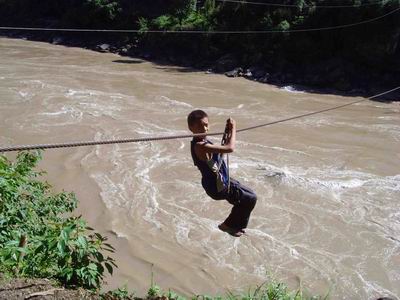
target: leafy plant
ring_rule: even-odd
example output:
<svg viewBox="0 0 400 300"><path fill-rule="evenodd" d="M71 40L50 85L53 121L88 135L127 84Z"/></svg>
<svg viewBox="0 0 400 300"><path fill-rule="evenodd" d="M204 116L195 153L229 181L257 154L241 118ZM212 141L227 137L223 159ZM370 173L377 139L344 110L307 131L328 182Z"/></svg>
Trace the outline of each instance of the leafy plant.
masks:
<svg viewBox="0 0 400 300"><path fill-rule="evenodd" d="M106 293L101 294L100 297L103 300L129 300L134 299L134 293L130 293L128 290L126 284L125 286L117 288L117 289L110 291L109 291Z"/></svg>
<svg viewBox="0 0 400 300"><path fill-rule="evenodd" d="M0 271L17 276L44 277L56 278L66 285L80 286L91 289L99 289L106 269L111 275L116 264L112 258L103 254L105 252L113 252L114 248L106 242L106 238L92 230L81 217L74 217L70 215L77 206L77 200L74 194L64 192L56 194L52 193L50 184L35 179L44 173L34 171L34 168L41 157L39 153L22 152L18 154L15 162L11 162L4 156L0 156Z"/></svg>
<svg viewBox="0 0 400 300"><path fill-rule="evenodd" d="M154 274L153 269L154 265L152 263L151 268L151 282L150 287L147 293L147 296L150 298L156 298L161 296L162 295L162 291L160 287L155 284L154 279Z"/></svg>
<svg viewBox="0 0 400 300"><path fill-rule="evenodd" d="M161 288L158 286L154 284L155 285L151 285L147 293L147 296L150 298L156 298L161 296L162 294Z"/></svg>

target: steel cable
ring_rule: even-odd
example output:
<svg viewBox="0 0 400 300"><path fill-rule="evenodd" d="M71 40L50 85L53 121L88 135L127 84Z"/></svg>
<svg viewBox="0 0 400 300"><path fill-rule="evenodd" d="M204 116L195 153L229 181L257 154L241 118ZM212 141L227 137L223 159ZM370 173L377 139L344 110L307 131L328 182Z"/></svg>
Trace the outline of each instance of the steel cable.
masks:
<svg viewBox="0 0 400 300"><path fill-rule="evenodd" d="M226 132L215 132L217 133L197 134L193 134L149 137L137 138L118 139L98 141L86 141L63 143L44 144L24 145L20 145L0 147L0 152L22 151L27 150L44 149L65 148L70 147L89 146L94 145L117 144L125 143L144 142L167 140L187 138L200 137L207 135L208 136L217 136L222 135ZM369 100L387 94L396 90L400 89L400 86L392 89L370 97L363 99L317 111L312 112L291 117L279 120L256 125L237 130L237 132L242 132L252 130L258 128L280 123L313 115L341 108Z"/></svg>

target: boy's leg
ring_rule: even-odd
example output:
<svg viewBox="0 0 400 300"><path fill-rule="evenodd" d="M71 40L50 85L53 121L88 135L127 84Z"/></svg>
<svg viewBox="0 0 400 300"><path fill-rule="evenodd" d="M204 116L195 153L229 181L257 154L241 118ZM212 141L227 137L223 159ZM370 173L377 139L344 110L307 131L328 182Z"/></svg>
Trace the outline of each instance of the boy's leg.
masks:
<svg viewBox="0 0 400 300"><path fill-rule="evenodd" d="M239 230L246 228L248 224L249 219L251 212L256 204L257 198L256 194L250 189L246 187L236 180L231 179L230 190L227 199L233 206L230 214L223 224L229 227L234 229Z"/></svg>

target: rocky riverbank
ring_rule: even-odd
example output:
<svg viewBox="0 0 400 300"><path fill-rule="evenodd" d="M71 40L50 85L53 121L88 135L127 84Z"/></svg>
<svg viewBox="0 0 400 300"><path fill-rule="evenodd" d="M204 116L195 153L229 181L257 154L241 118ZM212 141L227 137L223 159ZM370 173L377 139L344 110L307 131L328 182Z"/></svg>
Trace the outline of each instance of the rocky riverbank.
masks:
<svg viewBox="0 0 400 300"><path fill-rule="evenodd" d="M224 74L229 77L243 77L250 80L280 86L294 85L309 92L318 93L368 97L396 87L400 84L400 73L375 70L365 66L361 67L350 61L340 58L334 58L312 65L299 65L294 62L290 62L280 58L278 61L264 62L254 65L242 65L233 54L226 54L214 60L199 60L194 57L168 53L159 49L151 49L142 45L138 39L132 38L111 38L101 37L97 34L81 34L77 35L73 33L57 34L49 32L40 33L32 32L12 32L0 30L0 36L46 42L74 47L80 47L96 51L114 53L124 56L143 59L162 64L172 64L185 67L196 71L201 70L207 73L213 73ZM400 101L400 91L398 90L389 94L373 99L379 101Z"/></svg>

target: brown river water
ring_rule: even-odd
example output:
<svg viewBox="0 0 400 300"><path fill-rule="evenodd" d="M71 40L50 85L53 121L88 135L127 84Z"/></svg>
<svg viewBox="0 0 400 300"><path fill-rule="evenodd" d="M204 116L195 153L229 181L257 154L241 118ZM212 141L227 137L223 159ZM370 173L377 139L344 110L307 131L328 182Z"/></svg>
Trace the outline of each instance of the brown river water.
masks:
<svg viewBox="0 0 400 300"><path fill-rule="evenodd" d="M125 284L139 295L145 294L150 284L152 269L155 282L164 289L170 289L187 296L198 294L223 295L228 291L244 291L271 278L285 282L292 288L302 287L312 294L324 295L330 290L330 299L374 299L383 295L398 299L400 292L400 104L367 101L341 109L238 134L237 148L230 156L231 175L256 191L258 198L246 235L236 239L219 231L216 226L229 214L230 206L227 202L210 200L202 189L198 170L192 164L188 139L158 142L84 147L44 151L40 168L48 171L47 178L57 190L75 191L80 201L78 213L83 215L92 227L108 236L117 249L115 257L119 266L113 277L107 279L109 289ZM236 119L239 128L292 116L354 101L359 98L301 92L289 86L281 88L242 79L232 79L222 76L81 49L28 41L0 38L0 145L43 143L181 134L187 134L186 116L194 108L204 109L210 115L211 131L223 131L225 120L230 116Z"/></svg>

